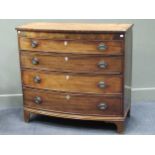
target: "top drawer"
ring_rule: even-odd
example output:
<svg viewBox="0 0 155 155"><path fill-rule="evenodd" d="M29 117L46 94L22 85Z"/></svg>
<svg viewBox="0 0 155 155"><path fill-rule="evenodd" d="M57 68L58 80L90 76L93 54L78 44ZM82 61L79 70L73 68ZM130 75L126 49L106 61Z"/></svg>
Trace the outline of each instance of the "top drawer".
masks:
<svg viewBox="0 0 155 155"><path fill-rule="evenodd" d="M108 40L124 40L124 33L99 33L97 34L93 33L95 34L87 33L58 33L54 32L56 33L42 32L34 32L22 31L18 31L18 36L21 37L31 38L33 39L35 38L40 39L44 39L61 40L105 40L103 41Z"/></svg>
<svg viewBox="0 0 155 155"><path fill-rule="evenodd" d="M20 37L19 40L19 46L20 50L33 51L53 52L60 53L67 53L92 54L97 54L114 55L118 55L122 54L123 50L123 42L121 41L97 41L79 40L59 40L41 39L33 39L22 37Z"/></svg>

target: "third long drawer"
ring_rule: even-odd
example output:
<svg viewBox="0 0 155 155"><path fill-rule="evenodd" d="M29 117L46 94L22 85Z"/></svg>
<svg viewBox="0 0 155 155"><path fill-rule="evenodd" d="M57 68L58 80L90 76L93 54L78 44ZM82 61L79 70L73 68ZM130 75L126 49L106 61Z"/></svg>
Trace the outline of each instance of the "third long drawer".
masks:
<svg viewBox="0 0 155 155"><path fill-rule="evenodd" d="M118 94L122 93L122 89L123 81L122 75L104 75L84 74L80 74L66 73L54 72L50 72L35 70L24 70L22 71L23 81L23 85L32 88L36 88L41 89L52 90L72 92L87 93L109 94Z"/></svg>

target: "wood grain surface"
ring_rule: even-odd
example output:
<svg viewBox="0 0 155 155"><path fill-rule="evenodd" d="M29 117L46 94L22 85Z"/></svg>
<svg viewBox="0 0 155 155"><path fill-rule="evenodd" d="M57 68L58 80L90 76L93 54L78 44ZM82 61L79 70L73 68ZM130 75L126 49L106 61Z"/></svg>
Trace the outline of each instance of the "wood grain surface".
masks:
<svg viewBox="0 0 155 155"><path fill-rule="evenodd" d="M61 40L55 40L37 39L31 39L22 37L20 38L19 39L20 46L20 50L35 51L55 52L60 53L69 53L88 54L117 54L122 54L123 51L122 44L123 46L122 41L103 41L105 42L97 41L90 41L78 40L66 41L68 42ZM102 51L98 49L98 48L100 44L105 44L105 45L107 48L106 49ZM34 48L32 46L32 41L36 41L38 45Z"/></svg>
<svg viewBox="0 0 155 155"><path fill-rule="evenodd" d="M102 93L100 94L107 93L122 93L122 76L120 75L91 75L84 74L86 75L76 74L62 73L46 72L34 70L25 70L22 72L23 78L23 82L24 86L25 86L42 89L52 90L65 91L70 92L97 93ZM41 79L40 83L36 83L35 84L34 79L37 75ZM100 88L98 83L102 81L105 82L105 88Z"/></svg>
<svg viewBox="0 0 155 155"><path fill-rule="evenodd" d="M126 35L123 33L99 33L97 34L93 33L95 34L90 33L84 34L86 33L64 33L66 32L62 33L50 32L51 33L47 32L35 32L25 31L21 31L18 35L19 37L23 37L37 39L43 39L60 40L98 40L102 41L111 40L124 40L125 37L120 36L122 35Z"/></svg>
<svg viewBox="0 0 155 155"><path fill-rule="evenodd" d="M81 73L103 74L118 74L122 73L123 69L123 60L122 56L102 56L102 57L99 55L94 56L88 55L82 55L62 54L52 54L46 53L48 54L43 53L29 52L22 52L21 50L21 64L22 68L26 68L43 70L54 71L66 72ZM101 68L103 63L105 64L105 68ZM33 64L33 61L36 61L36 64Z"/></svg>
<svg viewBox="0 0 155 155"><path fill-rule="evenodd" d="M43 22L38 23L40 22L36 23L32 23L26 24L16 27L17 30L37 31L46 31L51 32L49 31L60 32L125 32L133 26L132 24L98 24L80 23L43 23Z"/></svg>
<svg viewBox="0 0 155 155"><path fill-rule="evenodd" d="M68 113L73 114L90 115L94 116L92 115L112 116L121 116L122 114L122 101L120 96L114 96L110 97L102 95L90 95L80 94L64 93L48 91L42 91L30 89L24 89L24 103L26 107L32 107L30 108L41 109L56 112ZM36 104L34 100L36 96L39 96L40 97L42 101L40 104ZM99 109L99 104L102 104L100 103L105 103L107 106L108 107L104 110Z"/></svg>

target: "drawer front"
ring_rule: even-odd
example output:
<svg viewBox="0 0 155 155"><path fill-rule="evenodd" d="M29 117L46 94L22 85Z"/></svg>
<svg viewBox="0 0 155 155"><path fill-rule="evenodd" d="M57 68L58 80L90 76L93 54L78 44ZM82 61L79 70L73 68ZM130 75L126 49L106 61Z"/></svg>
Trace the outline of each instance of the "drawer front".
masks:
<svg viewBox="0 0 155 155"><path fill-rule="evenodd" d="M43 91L33 90L29 89L25 89L24 92L24 103L26 107L28 107L45 110L57 112L86 115L101 115L106 116L113 115L121 115L122 113L122 102L121 97L106 97L102 95L88 95L64 93L55 92Z"/></svg>
<svg viewBox="0 0 155 155"><path fill-rule="evenodd" d="M123 41L107 41L103 42L95 41L74 40L70 41L58 40L37 39L20 38L19 40L20 46L20 50L39 51L49 52L66 53L71 53L90 54L115 54L113 55L121 54L123 53L122 42Z"/></svg>
<svg viewBox="0 0 155 155"><path fill-rule="evenodd" d="M35 38L41 39L45 39L60 40L123 40L124 38L123 36L122 38L122 34L124 37L124 34L120 33L107 33L107 34L105 33L95 34L73 33L57 33L41 32L34 32L20 31L22 32L18 33L19 37Z"/></svg>
<svg viewBox="0 0 155 155"><path fill-rule="evenodd" d="M25 71L22 72L23 76L23 81L24 85L30 87L43 89L63 91L70 92L92 93L122 93L122 76L120 75L89 75L69 74L46 72L25 70Z"/></svg>
<svg viewBox="0 0 155 155"><path fill-rule="evenodd" d="M84 55L80 55L60 54L41 54L33 52L28 54L28 52L21 52L21 66L24 68L40 69L44 70L55 71L69 72L78 73L101 73L99 74L106 73L118 73L118 74L122 72L122 69L123 57L119 56L107 57L96 56Z"/></svg>

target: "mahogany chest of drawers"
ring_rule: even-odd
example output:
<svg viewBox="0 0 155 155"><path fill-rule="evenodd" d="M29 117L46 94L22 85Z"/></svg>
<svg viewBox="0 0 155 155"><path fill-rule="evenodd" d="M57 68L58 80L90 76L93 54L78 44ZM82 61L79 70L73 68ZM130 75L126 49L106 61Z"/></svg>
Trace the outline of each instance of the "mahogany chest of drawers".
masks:
<svg viewBox="0 0 155 155"><path fill-rule="evenodd" d="M124 122L126 118L130 114L131 102L131 92L132 46L132 24L87 24L65 23L32 23L17 27L19 47L23 91L24 107L24 115L25 121L29 121L31 112L32 113L58 117L75 119L99 121L110 122L115 124L119 133L124 131Z"/></svg>

